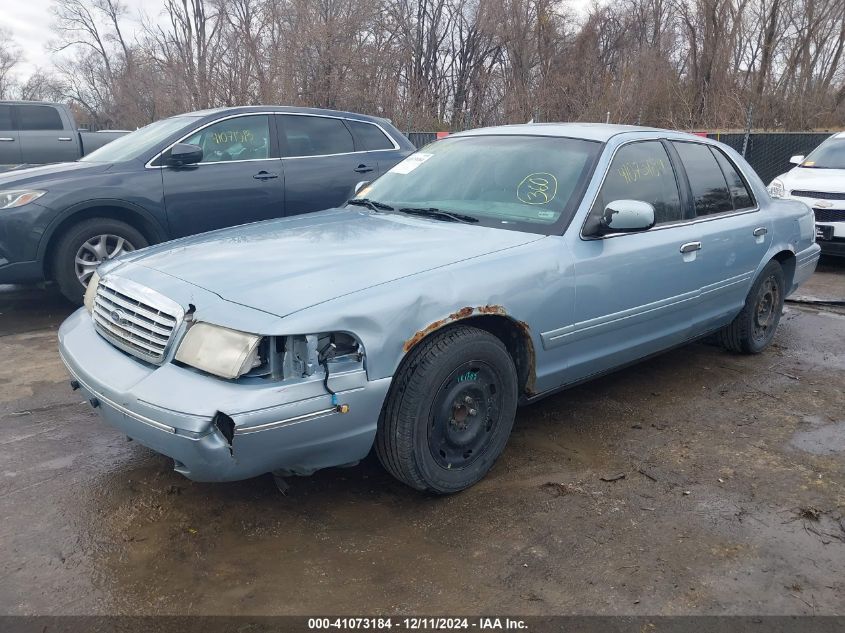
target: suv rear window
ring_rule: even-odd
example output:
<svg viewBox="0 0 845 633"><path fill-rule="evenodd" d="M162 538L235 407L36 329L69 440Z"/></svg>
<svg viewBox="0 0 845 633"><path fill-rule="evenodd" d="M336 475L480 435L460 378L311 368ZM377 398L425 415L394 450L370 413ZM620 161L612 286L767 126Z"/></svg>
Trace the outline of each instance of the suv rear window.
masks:
<svg viewBox="0 0 845 633"><path fill-rule="evenodd" d="M63 126L60 115L56 109L49 106L27 105L16 106L17 110L19 127L20 131L39 131L62 130Z"/></svg>
<svg viewBox="0 0 845 633"><path fill-rule="evenodd" d="M369 151L387 149L393 149L394 145L376 125L358 121L347 120L346 122L353 134L355 141L356 150L365 150Z"/></svg>

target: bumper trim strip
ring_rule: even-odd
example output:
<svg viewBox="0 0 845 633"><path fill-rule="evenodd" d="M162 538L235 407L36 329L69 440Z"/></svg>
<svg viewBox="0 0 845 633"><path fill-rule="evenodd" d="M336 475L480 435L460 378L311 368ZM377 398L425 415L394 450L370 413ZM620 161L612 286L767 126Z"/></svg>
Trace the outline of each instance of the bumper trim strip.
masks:
<svg viewBox="0 0 845 633"><path fill-rule="evenodd" d="M281 420L253 426L243 427L235 427L234 435L241 435L274 429L296 424L314 419L325 417L338 412L334 406L330 408L321 410Z"/></svg>
<svg viewBox="0 0 845 633"><path fill-rule="evenodd" d="M76 381L85 389L96 397L99 401L112 407L131 418L137 421L167 433L176 434L175 428L156 421L134 412L106 397L94 390L71 369L69 364L61 353L60 356L67 370Z"/></svg>

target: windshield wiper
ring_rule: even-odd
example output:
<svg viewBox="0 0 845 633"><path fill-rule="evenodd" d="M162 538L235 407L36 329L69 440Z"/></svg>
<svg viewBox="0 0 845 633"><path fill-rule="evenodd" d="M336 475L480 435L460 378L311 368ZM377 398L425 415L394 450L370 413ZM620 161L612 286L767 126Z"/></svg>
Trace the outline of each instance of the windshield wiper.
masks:
<svg viewBox="0 0 845 633"><path fill-rule="evenodd" d="M347 201L347 204L360 206L364 206L373 210L380 211L394 211L395 209L391 206L387 204L369 199L370 198L354 198Z"/></svg>
<svg viewBox="0 0 845 633"><path fill-rule="evenodd" d="M399 209L399 212L408 214L434 218L446 221L469 223L477 223L479 220L473 216L447 211L432 207L428 208L422 208L404 207Z"/></svg>

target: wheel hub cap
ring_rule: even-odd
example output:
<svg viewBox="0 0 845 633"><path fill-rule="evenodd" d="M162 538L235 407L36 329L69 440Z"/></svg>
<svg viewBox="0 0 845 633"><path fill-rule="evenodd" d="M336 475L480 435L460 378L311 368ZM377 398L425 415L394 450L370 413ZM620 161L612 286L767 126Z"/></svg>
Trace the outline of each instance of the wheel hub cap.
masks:
<svg viewBox="0 0 845 633"><path fill-rule="evenodd" d="M82 285L86 287L91 276L98 266L105 261L135 250L135 246L123 237L110 234L104 234L92 237L83 243L78 250L75 259L75 269L76 275Z"/></svg>

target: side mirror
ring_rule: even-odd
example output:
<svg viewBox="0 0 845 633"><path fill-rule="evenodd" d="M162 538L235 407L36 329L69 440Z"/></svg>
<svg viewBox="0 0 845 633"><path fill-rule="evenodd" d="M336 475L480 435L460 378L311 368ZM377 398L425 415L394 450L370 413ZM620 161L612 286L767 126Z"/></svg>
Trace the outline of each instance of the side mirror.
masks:
<svg viewBox="0 0 845 633"><path fill-rule="evenodd" d="M177 167L187 165L196 164L202 161L204 152L202 148L198 145L183 143L177 143L171 149L170 154L167 159L167 165Z"/></svg>
<svg viewBox="0 0 845 633"><path fill-rule="evenodd" d="M796 165L799 165L805 159L805 155L794 155L789 159L789 163Z"/></svg>
<svg viewBox="0 0 845 633"><path fill-rule="evenodd" d="M603 232L608 233L645 231L653 227L655 223L655 211L652 205L642 201L622 199L614 201L606 205L600 222Z"/></svg>
<svg viewBox="0 0 845 633"><path fill-rule="evenodd" d="M359 181L355 186L353 190L353 196L359 194L366 186L370 184L370 181Z"/></svg>

